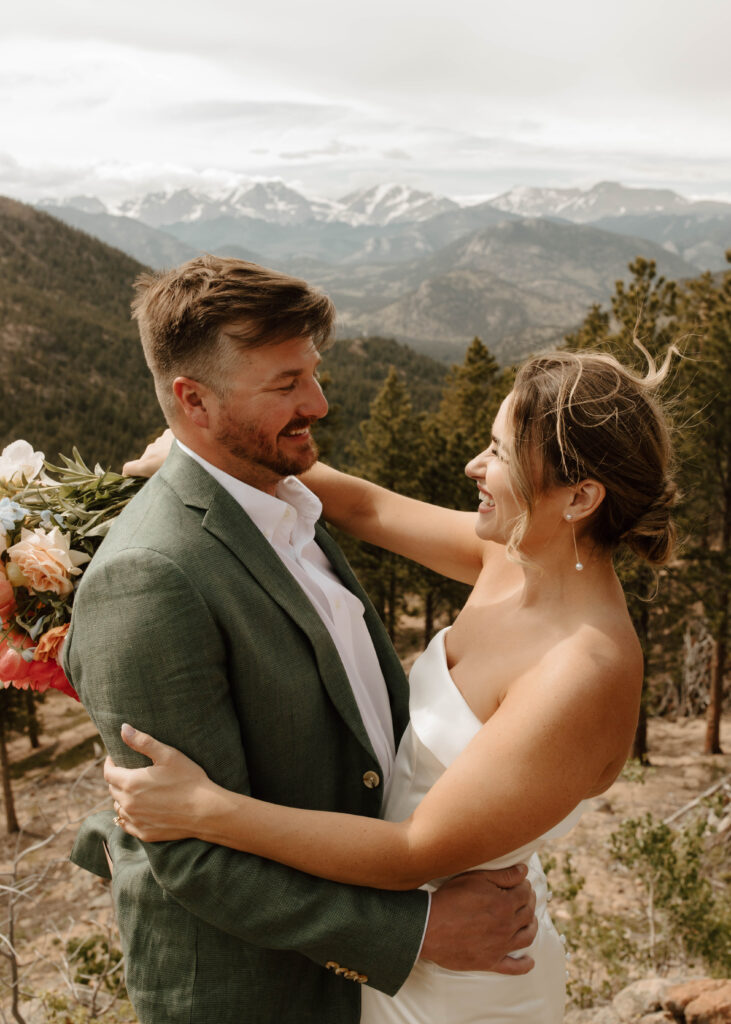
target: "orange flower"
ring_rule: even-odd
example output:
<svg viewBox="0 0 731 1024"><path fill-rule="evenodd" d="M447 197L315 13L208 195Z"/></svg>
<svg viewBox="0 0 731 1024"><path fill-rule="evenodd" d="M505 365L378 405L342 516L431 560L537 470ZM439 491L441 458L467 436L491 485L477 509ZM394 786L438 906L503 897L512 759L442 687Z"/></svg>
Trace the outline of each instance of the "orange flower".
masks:
<svg viewBox="0 0 731 1024"><path fill-rule="evenodd" d="M34 653L34 661L38 662L57 661L60 650L64 641L70 625L67 623L61 626L52 628L42 634L39 640Z"/></svg>

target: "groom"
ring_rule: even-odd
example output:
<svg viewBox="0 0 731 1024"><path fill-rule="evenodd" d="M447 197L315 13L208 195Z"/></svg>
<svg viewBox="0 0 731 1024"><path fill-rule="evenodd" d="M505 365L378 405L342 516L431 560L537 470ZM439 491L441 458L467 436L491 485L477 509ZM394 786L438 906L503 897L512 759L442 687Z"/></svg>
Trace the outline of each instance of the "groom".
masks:
<svg viewBox="0 0 731 1024"><path fill-rule="evenodd" d="M407 684L387 636L341 552L318 522L320 503L296 477L317 459L309 427L328 410L317 377L319 350L331 334L334 311L330 301L305 283L242 261L203 256L167 273L140 278L133 308L160 403L177 441L164 465L119 517L79 586L63 663L115 762L132 768L145 762L120 740L124 720L187 753L221 786L284 804L376 816L408 712ZM110 876L127 967L127 986L141 1024L308 1024L358 1024L362 983L394 994L419 955L450 968L524 973L532 963L505 956L534 939L533 896L520 871L475 874L450 882L430 899L424 891L389 892L338 885L253 856L192 840L144 845L114 826L110 811L86 820L71 859L105 878Z"/></svg>

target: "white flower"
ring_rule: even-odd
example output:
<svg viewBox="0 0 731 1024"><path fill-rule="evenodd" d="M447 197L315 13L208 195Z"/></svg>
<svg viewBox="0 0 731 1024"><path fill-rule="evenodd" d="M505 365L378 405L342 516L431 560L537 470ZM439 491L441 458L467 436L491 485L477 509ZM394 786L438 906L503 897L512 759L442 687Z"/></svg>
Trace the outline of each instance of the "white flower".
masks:
<svg viewBox="0 0 731 1024"><path fill-rule="evenodd" d="M26 440L16 440L5 448L0 455L0 481L8 484L20 486L24 479L29 482L41 473L45 457L43 453L34 451L31 445Z"/></svg>

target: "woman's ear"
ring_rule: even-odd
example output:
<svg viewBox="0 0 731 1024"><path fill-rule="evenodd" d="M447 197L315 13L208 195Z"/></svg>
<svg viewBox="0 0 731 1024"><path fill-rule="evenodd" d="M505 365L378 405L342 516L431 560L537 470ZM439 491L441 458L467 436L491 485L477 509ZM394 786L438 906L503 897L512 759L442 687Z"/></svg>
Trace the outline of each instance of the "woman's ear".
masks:
<svg viewBox="0 0 731 1024"><path fill-rule="evenodd" d="M573 521L577 522L591 516L598 508L605 496L606 490L603 484L593 478L587 478L573 488L573 496L563 515L569 515Z"/></svg>
<svg viewBox="0 0 731 1024"><path fill-rule="evenodd" d="M191 423L200 428L208 428L210 424L210 404L211 392L206 386L190 378L177 376L173 382L172 389L181 415Z"/></svg>

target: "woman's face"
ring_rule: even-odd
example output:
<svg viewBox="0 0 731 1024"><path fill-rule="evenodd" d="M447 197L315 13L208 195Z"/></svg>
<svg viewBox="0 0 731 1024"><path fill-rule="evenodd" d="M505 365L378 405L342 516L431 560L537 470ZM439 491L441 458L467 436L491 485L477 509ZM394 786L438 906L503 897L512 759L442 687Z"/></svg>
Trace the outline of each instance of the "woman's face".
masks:
<svg viewBox="0 0 731 1024"><path fill-rule="evenodd" d="M476 533L480 538L506 544L512 534L517 519L526 508L526 504L513 485L509 469L513 443L511 421L512 392L504 400L494 421L490 446L467 464L465 471L468 476L476 481L480 497ZM545 490L539 485L542 476L540 462L537 455L534 460L535 501L529 525L521 540L520 549L530 557L536 557L553 543L563 523L565 513L571 502L573 488L558 485Z"/></svg>
<svg viewBox="0 0 731 1024"><path fill-rule="evenodd" d="M501 405L492 427L492 435L489 447L472 459L465 468L466 475L476 481L479 493L478 516L476 531L480 538L505 544L512 532L516 519L526 506L521 502L512 485L508 468L509 455L512 439L510 431L510 404L512 395L508 395Z"/></svg>

